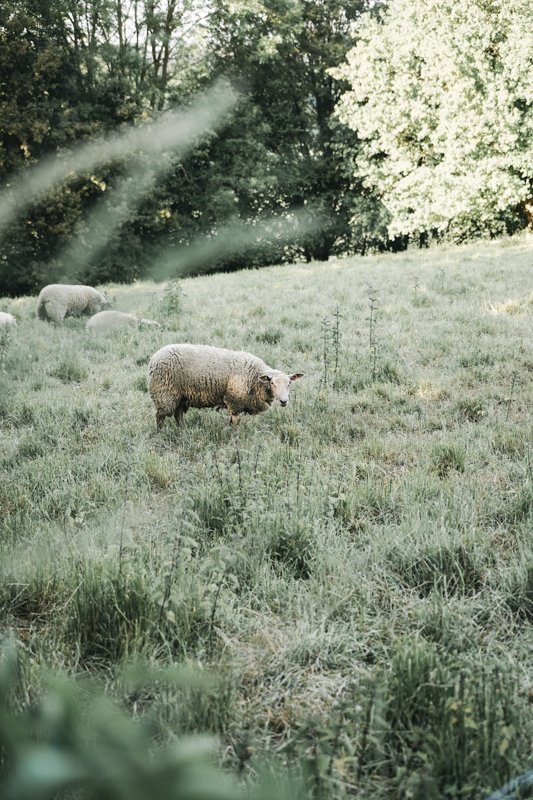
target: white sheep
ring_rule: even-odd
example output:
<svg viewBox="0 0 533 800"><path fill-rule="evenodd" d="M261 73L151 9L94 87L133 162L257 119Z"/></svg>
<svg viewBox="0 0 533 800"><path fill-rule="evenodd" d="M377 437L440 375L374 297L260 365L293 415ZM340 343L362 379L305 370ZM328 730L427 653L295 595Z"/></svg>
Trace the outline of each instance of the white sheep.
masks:
<svg viewBox="0 0 533 800"><path fill-rule="evenodd" d="M155 321L143 318L139 318L135 315L115 310L104 310L93 315L87 322L86 327L94 332L107 332L111 330L128 326L146 326L161 327L159 323Z"/></svg>
<svg viewBox="0 0 533 800"><path fill-rule="evenodd" d="M174 344L163 347L154 354L149 362L148 389L155 406L157 428L161 427L165 417L173 415L178 426L188 408L226 408L230 415L232 425L237 425L241 413L256 414L265 411L277 400L282 407L289 403L289 385L304 376L300 373L289 376L272 368L250 353L219 348L205 345Z"/></svg>
<svg viewBox="0 0 533 800"><path fill-rule="evenodd" d="M37 311L40 319L61 323L66 316L79 316L83 314L94 314L108 304L105 296L92 287L83 285L52 284L43 288L39 294Z"/></svg>
<svg viewBox="0 0 533 800"><path fill-rule="evenodd" d="M5 312L0 312L0 326L16 326L17 322L15 317L9 313Z"/></svg>

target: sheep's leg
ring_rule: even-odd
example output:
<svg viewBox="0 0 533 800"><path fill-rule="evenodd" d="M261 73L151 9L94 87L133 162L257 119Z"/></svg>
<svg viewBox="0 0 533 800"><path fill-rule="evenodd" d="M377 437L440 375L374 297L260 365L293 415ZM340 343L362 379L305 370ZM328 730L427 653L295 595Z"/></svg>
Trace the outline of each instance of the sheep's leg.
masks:
<svg viewBox="0 0 533 800"><path fill-rule="evenodd" d="M174 417L177 425L179 428L183 420L183 417L187 410L187 404L182 402L176 408L174 412Z"/></svg>
<svg viewBox="0 0 533 800"><path fill-rule="evenodd" d="M224 397L224 403L227 410L230 416L230 423L232 427L236 427L239 421L240 417L239 403L236 397L228 391Z"/></svg>
<svg viewBox="0 0 533 800"><path fill-rule="evenodd" d="M57 325L61 325L66 314L66 309L62 305L48 301L45 301L44 306L44 311L42 319L47 319L51 322Z"/></svg>
<svg viewBox="0 0 533 800"><path fill-rule="evenodd" d="M230 416L230 424L232 427L236 427L240 420L240 412L230 405L226 406Z"/></svg>
<svg viewBox="0 0 533 800"><path fill-rule="evenodd" d="M158 410L156 412L156 425L158 430L161 429L163 422L167 415L164 411Z"/></svg>

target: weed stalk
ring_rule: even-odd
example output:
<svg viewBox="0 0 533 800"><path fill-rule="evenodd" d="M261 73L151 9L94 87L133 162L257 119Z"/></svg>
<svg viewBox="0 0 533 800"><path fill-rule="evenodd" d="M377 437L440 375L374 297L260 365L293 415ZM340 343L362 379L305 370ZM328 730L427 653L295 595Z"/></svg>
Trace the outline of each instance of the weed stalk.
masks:
<svg viewBox="0 0 533 800"><path fill-rule="evenodd" d="M510 391L509 397L507 401L507 406L505 420L508 421L509 416L515 388L517 373L516 371L513 371L512 376Z"/></svg>
<svg viewBox="0 0 533 800"><path fill-rule="evenodd" d="M220 594L227 570L226 566L223 572L221 573L213 599L210 618L208 637L208 643L207 654L209 661L212 657L213 643L214 623Z"/></svg>
<svg viewBox="0 0 533 800"><path fill-rule="evenodd" d="M377 367L378 343L376 334L377 300L377 293L375 289L371 284L368 287L369 311L369 315L368 319L369 325L369 345L370 351L371 373L372 382L375 382L377 377Z"/></svg>
<svg viewBox="0 0 533 800"><path fill-rule="evenodd" d="M324 387L327 387L329 375L329 354L331 339L331 323L329 317L324 317L322 321L323 354L323 373L322 380Z"/></svg>
<svg viewBox="0 0 533 800"><path fill-rule="evenodd" d="M172 587L173 579L177 569L181 539L181 534L177 533L175 544L174 551L169 570L165 577L165 589L159 612L158 627L160 627L162 623L164 611L170 597Z"/></svg>
<svg viewBox="0 0 533 800"><path fill-rule="evenodd" d="M333 315L334 320L332 334L332 340L334 352L334 379L336 379L338 373L341 338L340 321L342 318L338 304Z"/></svg>

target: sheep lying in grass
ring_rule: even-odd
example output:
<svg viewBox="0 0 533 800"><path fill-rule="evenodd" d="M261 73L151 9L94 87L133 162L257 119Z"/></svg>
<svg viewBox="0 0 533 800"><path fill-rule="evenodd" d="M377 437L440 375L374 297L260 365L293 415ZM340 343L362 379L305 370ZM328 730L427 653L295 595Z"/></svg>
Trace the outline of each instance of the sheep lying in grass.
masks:
<svg viewBox="0 0 533 800"><path fill-rule="evenodd" d="M143 318L139 318L132 314L122 312L115 310L104 310L93 315L88 321L86 327L94 332L105 332L119 328L129 326L146 326L161 327L159 323L155 321Z"/></svg>
<svg viewBox="0 0 533 800"><path fill-rule="evenodd" d="M9 313L5 312L0 312L0 326L16 326L17 322L15 317Z"/></svg>
<svg viewBox="0 0 533 800"><path fill-rule="evenodd" d="M257 414L267 410L277 400L283 407L289 403L289 389L291 382L303 378L302 374L287 375L266 365L262 360L247 352L235 351L203 345L176 344L163 347L152 356L149 364L148 389L155 406L157 428L161 427L165 417L173 415L179 426L188 407L199 408L227 408L233 425L237 424L241 414Z"/></svg>
<svg viewBox="0 0 533 800"><path fill-rule="evenodd" d="M83 285L52 284L43 288L39 295L37 312L40 319L60 323L68 316L79 316L83 314L93 314L99 311L108 304L105 296L92 287Z"/></svg>

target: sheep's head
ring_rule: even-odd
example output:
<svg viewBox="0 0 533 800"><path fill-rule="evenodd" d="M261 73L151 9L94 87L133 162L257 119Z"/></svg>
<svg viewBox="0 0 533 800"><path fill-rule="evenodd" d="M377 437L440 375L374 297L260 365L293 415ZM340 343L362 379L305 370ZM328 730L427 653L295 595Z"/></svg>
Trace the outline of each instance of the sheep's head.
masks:
<svg viewBox="0 0 533 800"><path fill-rule="evenodd" d="M281 406L287 406L289 401L289 391L291 383L302 378L304 374L296 373L290 376L285 374L278 370L274 370L271 375L263 374L260 378L260 382L270 390L273 400L277 400Z"/></svg>

